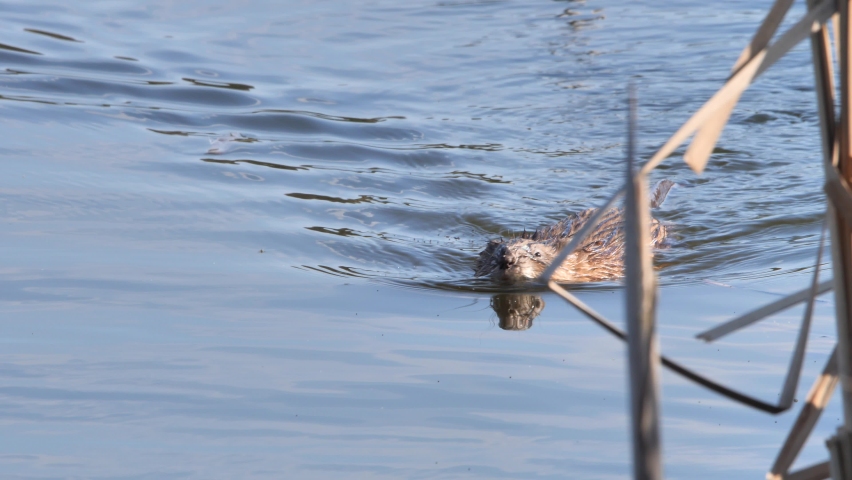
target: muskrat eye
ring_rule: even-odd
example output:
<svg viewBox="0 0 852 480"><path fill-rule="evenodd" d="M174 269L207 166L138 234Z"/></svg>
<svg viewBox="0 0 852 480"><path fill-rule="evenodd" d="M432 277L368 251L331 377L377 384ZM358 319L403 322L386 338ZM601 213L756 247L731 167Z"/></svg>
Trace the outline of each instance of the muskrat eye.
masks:
<svg viewBox="0 0 852 480"><path fill-rule="evenodd" d="M534 256L537 257L541 257L541 252L535 252Z"/></svg>

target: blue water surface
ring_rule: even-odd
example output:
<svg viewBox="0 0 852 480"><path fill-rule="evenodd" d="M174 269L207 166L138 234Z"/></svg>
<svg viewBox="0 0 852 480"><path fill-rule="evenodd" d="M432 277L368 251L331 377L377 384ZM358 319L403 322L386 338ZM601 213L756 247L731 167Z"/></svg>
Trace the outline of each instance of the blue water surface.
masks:
<svg viewBox="0 0 852 480"><path fill-rule="evenodd" d="M601 202L624 181L625 87L632 80L639 90L639 151L645 159L722 84L772 2L474 1L271 2L165 1L58 2L47 1L0 2L0 222L0 326L0 477L13 479L520 478L626 479L631 473L624 346L553 295L535 289L544 309L529 323L507 330L491 306L502 287L471 275L477 254L489 239L532 229ZM773 403L780 392L802 311L799 306L710 346L692 338L700 331L809 284L824 210L817 116L809 45L804 42L772 68L743 96L702 177L685 167L680 149L652 175L679 183L657 216L671 227L671 246L658 253L660 343L666 354L720 381ZM818 305L796 407L775 417L733 403L667 372L662 372L663 456L667 478L759 478L767 471L835 340L832 297L827 294ZM574 286L579 298L621 324L624 300L620 283ZM841 422L835 398L796 464L802 467L827 458L823 441ZM795 5L785 26L804 14L804 2Z"/></svg>

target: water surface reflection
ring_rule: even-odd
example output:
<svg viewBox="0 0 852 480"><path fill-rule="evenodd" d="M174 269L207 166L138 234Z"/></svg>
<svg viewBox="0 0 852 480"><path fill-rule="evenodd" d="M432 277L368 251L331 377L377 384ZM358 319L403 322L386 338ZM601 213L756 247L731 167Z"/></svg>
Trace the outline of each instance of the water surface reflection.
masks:
<svg viewBox="0 0 852 480"><path fill-rule="evenodd" d="M528 294L519 294L508 293L504 294L498 294L491 297L490 306L498 316L499 322L499 327L504 330L526 330L532 327L533 320L544 310L545 302L541 296Z"/></svg>

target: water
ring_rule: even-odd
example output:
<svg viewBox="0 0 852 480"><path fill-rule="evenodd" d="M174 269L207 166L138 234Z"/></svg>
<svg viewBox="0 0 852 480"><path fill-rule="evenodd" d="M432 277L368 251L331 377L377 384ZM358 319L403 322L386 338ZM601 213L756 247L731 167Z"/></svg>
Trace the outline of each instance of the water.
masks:
<svg viewBox="0 0 852 480"><path fill-rule="evenodd" d="M503 289L471 274L476 255L488 239L544 224L605 200L622 182L626 85L632 78L640 94L640 151L646 159L721 83L771 3L639 2L263 2L0 2L2 166L2 270L3 347L0 356L0 470L5 478L624 478L630 474L623 346L552 295L539 291L529 303L495 295ZM680 184L657 215L674 230L673 246L659 253L661 343L666 354L728 384L773 402L780 389L802 309L793 309L714 345L699 344L693 335L731 316L804 287L810 279L824 205L809 45L801 44L749 89L732 117L704 176L694 176L676 154L654 173ZM796 411L775 417L751 411L663 372L664 458L668 478L756 478L769 468ZM834 342L831 296L819 303L798 398L802 399ZM622 319L623 295L618 282L576 287L576 294L612 319ZM840 422L835 398L797 464L804 466L826 458L823 440ZM506 304L538 315L506 324L490 306Z"/></svg>

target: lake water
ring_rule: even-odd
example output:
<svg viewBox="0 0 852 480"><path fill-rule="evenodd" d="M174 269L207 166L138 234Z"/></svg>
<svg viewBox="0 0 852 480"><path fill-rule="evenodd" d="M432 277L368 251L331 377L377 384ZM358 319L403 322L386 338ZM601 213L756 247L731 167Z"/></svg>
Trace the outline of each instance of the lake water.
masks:
<svg viewBox="0 0 852 480"><path fill-rule="evenodd" d="M489 239L542 225L599 203L620 186L624 174L625 87L632 79L639 89L639 150L645 159L720 85L772 2L509 1L235 2L54 2L0 2L0 123L3 132L0 195L0 300L3 313L0 359L0 473L13 479L544 478L624 479L630 475L624 346L553 295L539 290L527 305L540 313L531 323L506 325L491 306L522 304L488 280L471 277L475 257ZM795 308L713 345L699 343L693 335L725 319L807 286L812 274L824 203L810 45L804 42L762 77L737 107L704 176L696 176L681 162L682 149L655 172L653 179L671 178L679 184L657 216L673 230L673 245L659 253L661 346L666 354L703 373L770 402L779 394L803 308ZM760 478L774 459L798 409L776 416L755 412L663 371L661 388L665 471L668 478ZM798 397L803 398L835 342L832 295L819 301ZM617 282L574 287L576 295L620 324L623 315L623 287ZM841 421L835 397L796 465L804 466L827 458L823 441Z"/></svg>

